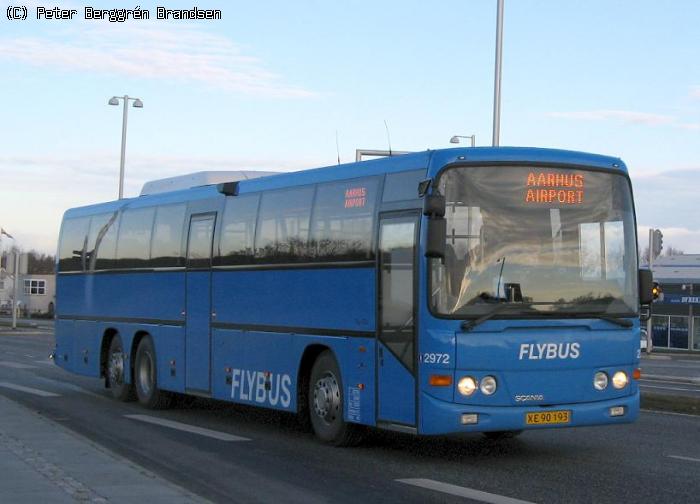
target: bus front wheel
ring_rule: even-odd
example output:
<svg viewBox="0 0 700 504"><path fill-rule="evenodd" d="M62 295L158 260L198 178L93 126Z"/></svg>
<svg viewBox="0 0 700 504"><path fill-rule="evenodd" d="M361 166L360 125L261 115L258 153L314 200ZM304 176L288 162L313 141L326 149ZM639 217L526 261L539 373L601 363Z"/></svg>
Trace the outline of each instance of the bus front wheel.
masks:
<svg viewBox="0 0 700 504"><path fill-rule="evenodd" d="M107 358L106 380L112 396L117 400L127 402L135 399L133 383L125 383L126 371L129 367L125 365L125 357L123 349L123 344L119 335L117 334L112 337L109 348Z"/></svg>
<svg viewBox="0 0 700 504"><path fill-rule="evenodd" d="M139 402L146 407L150 409L163 409L170 406L172 398L170 394L158 388L157 377L156 352L150 336L145 336L140 342L137 350L134 371L134 379L137 397Z"/></svg>
<svg viewBox="0 0 700 504"><path fill-rule="evenodd" d="M339 367L332 353L328 349L319 355L312 368L308 394L308 404L310 420L315 434L322 442L338 446L350 446L358 444L362 438L359 426L345 422L343 418L344 402L343 387Z"/></svg>

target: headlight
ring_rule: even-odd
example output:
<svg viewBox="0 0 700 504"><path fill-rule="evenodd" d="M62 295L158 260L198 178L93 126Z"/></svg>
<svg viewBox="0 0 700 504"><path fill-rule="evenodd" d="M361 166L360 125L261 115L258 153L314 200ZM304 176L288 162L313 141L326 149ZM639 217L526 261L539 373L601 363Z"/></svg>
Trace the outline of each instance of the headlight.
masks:
<svg viewBox="0 0 700 504"><path fill-rule="evenodd" d="M627 385L629 381L628 377L626 373L622 371L618 371L614 373L612 380L613 386L617 389L622 389Z"/></svg>
<svg viewBox="0 0 700 504"><path fill-rule="evenodd" d="M606 373L598 371L600 372L595 373L593 384L596 389L601 391L607 388L608 384L608 377Z"/></svg>
<svg viewBox="0 0 700 504"><path fill-rule="evenodd" d="M480 385L480 389L483 394L488 395L492 395L496 391L497 387L497 383L495 377L491 376L487 376L481 379Z"/></svg>
<svg viewBox="0 0 700 504"><path fill-rule="evenodd" d="M471 396L477 389L478 384L475 378L467 376L460 379L458 383L458 389L461 394L465 396Z"/></svg>

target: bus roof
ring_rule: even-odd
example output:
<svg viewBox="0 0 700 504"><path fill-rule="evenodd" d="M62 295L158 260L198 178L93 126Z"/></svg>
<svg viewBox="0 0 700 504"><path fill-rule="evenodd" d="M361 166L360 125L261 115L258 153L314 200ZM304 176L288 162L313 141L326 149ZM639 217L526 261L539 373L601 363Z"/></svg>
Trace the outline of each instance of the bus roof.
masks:
<svg viewBox="0 0 700 504"><path fill-rule="evenodd" d="M626 165L618 158L582 152L556 149L521 147L471 147L430 150L364 161L329 166L299 171L269 175L246 179L239 182L239 194L346 179L412 170L426 169L426 177L433 177L446 165L458 163L530 163L567 164L592 167L627 173ZM209 197L218 194L216 185L203 185L198 187L142 195L138 197L97 204L68 210L64 217L77 217L102 212L114 211L124 206L137 207L179 202Z"/></svg>

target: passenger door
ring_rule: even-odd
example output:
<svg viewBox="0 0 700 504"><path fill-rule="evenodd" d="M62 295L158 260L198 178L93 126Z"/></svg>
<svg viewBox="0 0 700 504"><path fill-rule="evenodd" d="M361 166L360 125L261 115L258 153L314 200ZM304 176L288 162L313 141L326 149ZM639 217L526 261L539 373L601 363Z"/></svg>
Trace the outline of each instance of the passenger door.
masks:
<svg viewBox="0 0 700 504"><path fill-rule="evenodd" d="M215 213L193 214L190 219L187 248L186 297L186 390L191 391L208 393L210 389L211 349L210 327L211 315L211 261L214 232L216 217Z"/></svg>
<svg viewBox="0 0 700 504"><path fill-rule="evenodd" d="M379 232L379 276L377 365L378 369L378 420L411 427L416 426L416 309L415 305L416 263L416 243L419 218L417 214L404 213L381 217Z"/></svg>

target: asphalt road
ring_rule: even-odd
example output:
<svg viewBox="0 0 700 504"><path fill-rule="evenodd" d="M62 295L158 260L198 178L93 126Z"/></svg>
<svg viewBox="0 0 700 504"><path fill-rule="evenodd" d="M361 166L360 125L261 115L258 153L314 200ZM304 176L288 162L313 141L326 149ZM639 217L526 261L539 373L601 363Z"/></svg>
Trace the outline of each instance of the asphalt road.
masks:
<svg viewBox="0 0 700 504"><path fill-rule="evenodd" d="M113 401L100 381L67 374L46 359L54 343L50 331L26 331L16 335L0 329L0 393L85 436L198 495L216 502L490 502L498 504L517 504L507 498L536 503L613 502L675 503L700 502L700 417L643 411L640 420L632 425L525 432L519 439L492 443L481 436L422 438L379 432L373 433L359 448L341 449L323 446L295 424L292 417L278 413L198 399L165 411L148 411L133 403L126 404Z"/></svg>
<svg viewBox="0 0 700 504"><path fill-rule="evenodd" d="M653 353L649 356L643 356L641 364L642 372L642 379L640 383L642 393L646 392L665 395L687 396L700 399L700 356L684 354Z"/></svg>

